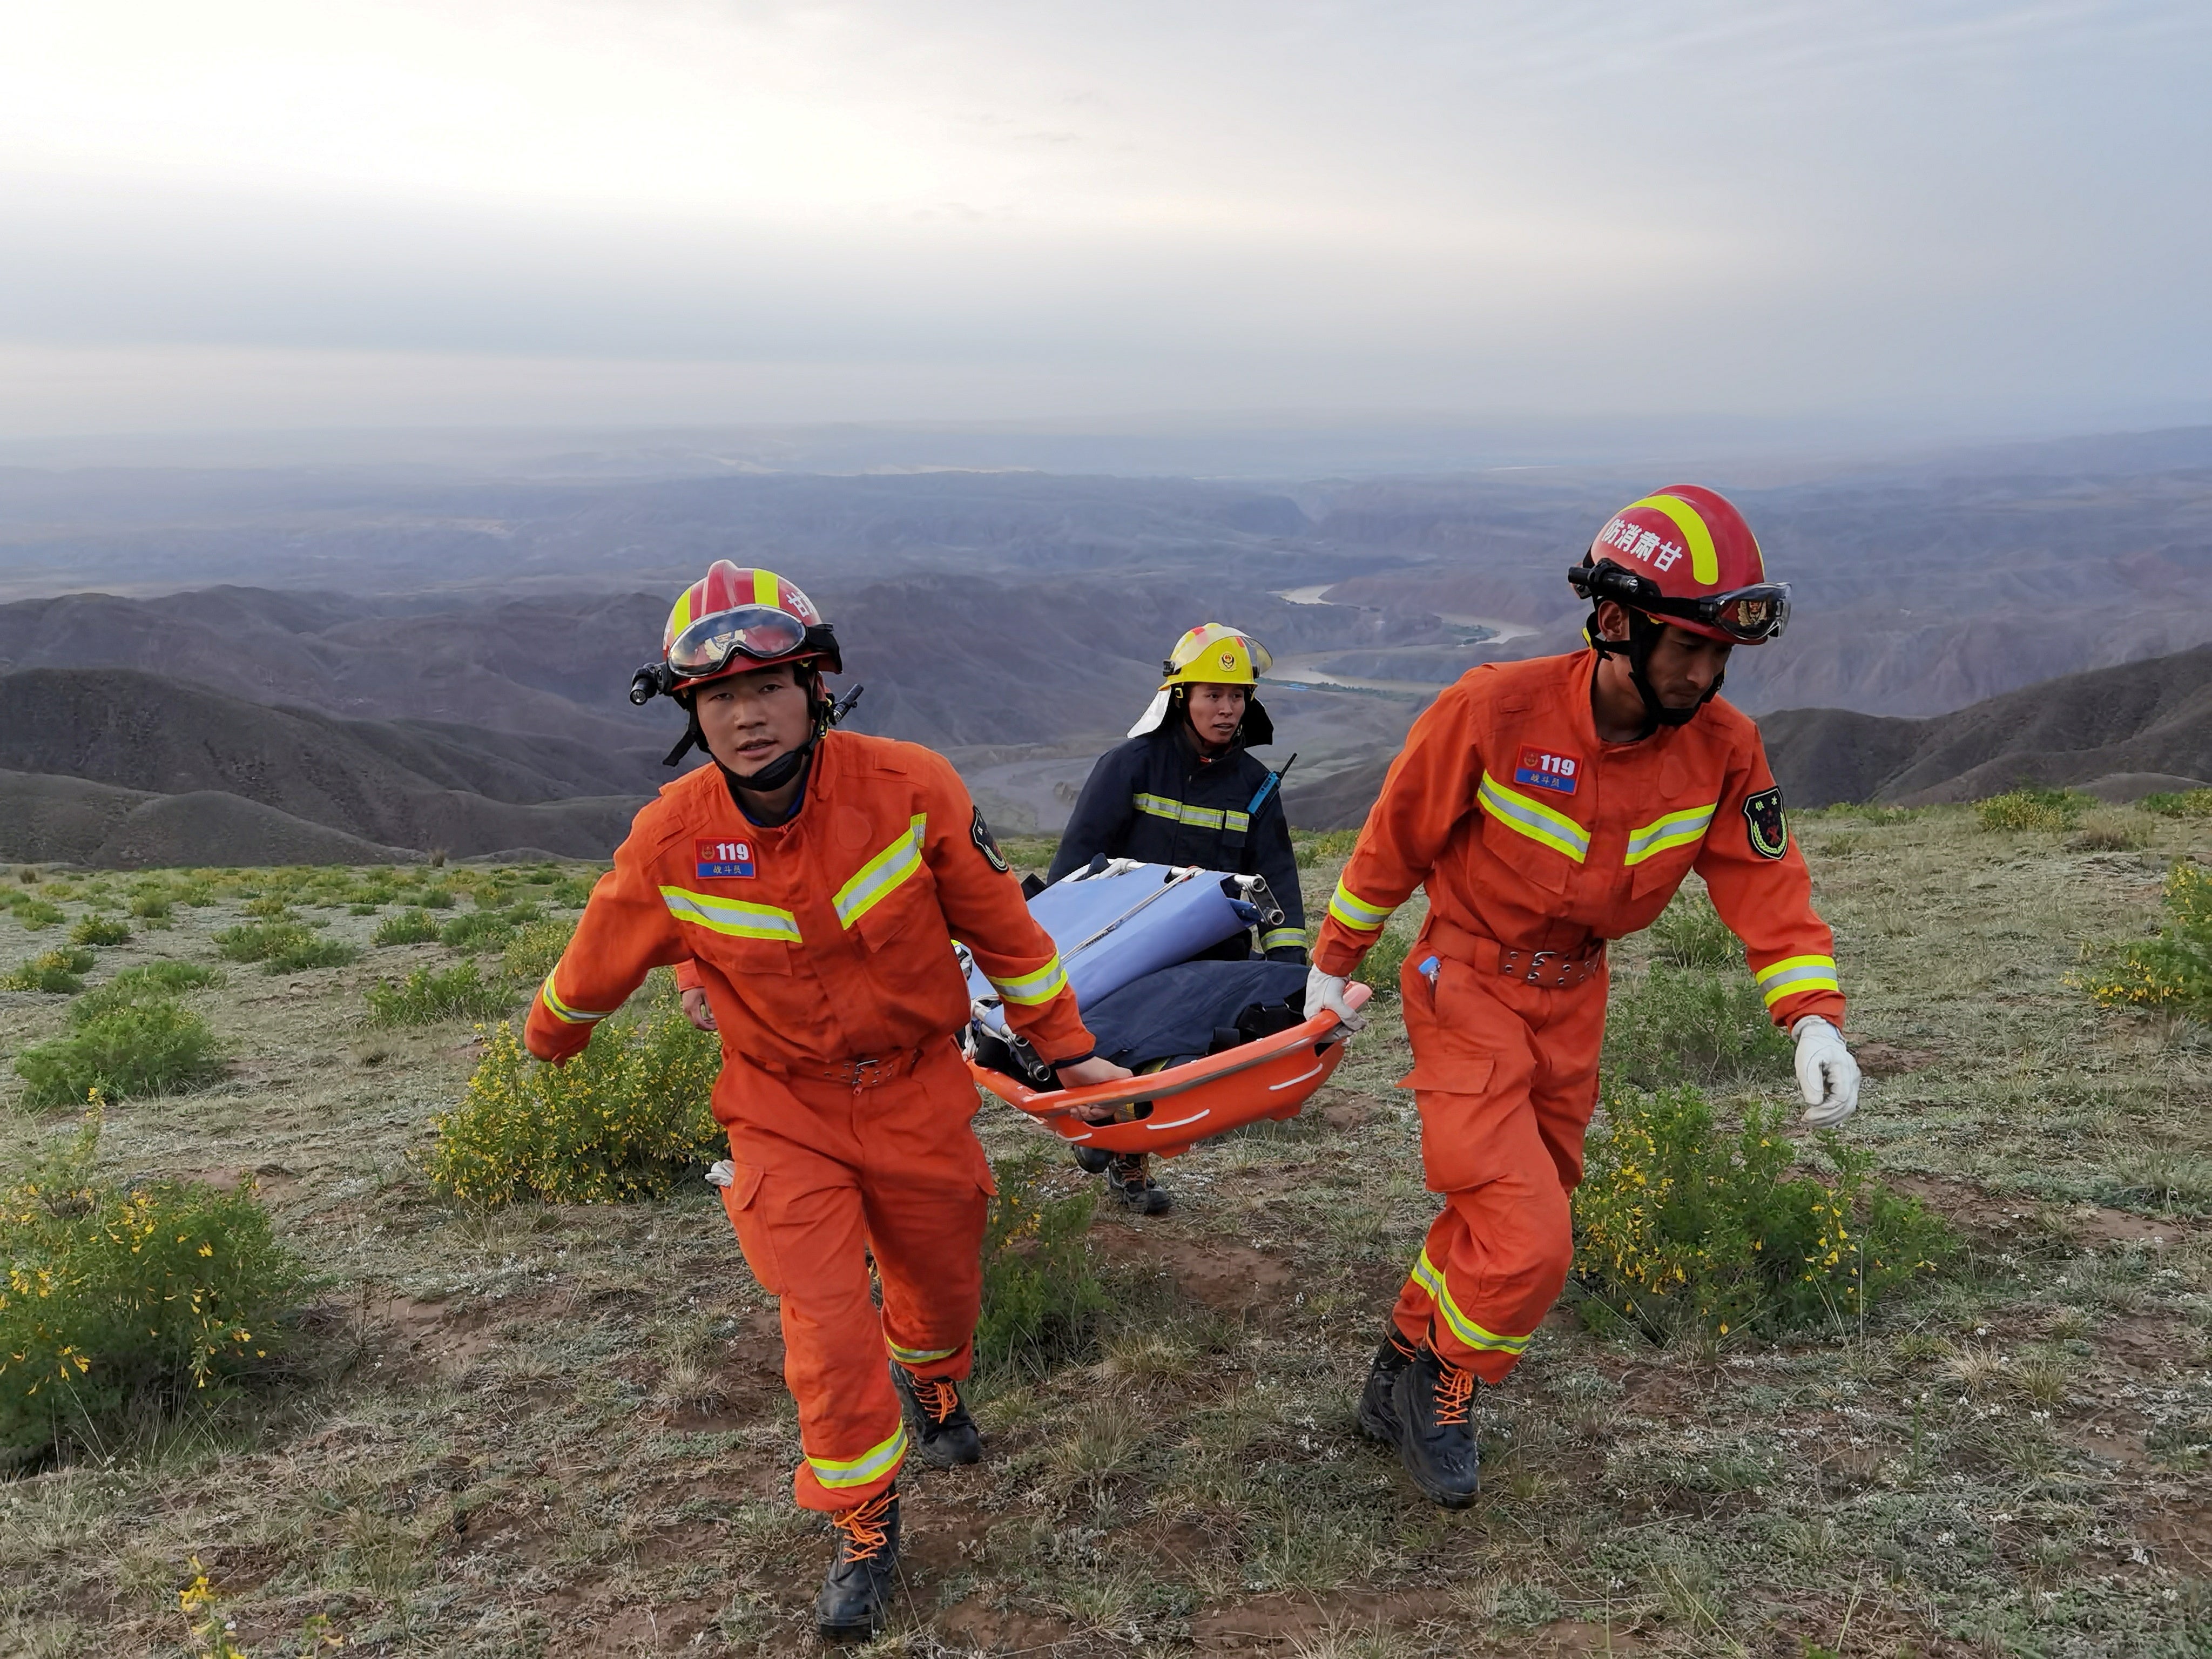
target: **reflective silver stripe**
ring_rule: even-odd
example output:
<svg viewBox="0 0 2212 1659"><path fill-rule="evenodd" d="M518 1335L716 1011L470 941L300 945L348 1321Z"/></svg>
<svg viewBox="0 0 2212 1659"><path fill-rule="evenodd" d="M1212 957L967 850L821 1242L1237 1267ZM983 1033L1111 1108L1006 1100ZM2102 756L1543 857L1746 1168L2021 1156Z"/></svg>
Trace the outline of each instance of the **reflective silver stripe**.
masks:
<svg viewBox="0 0 2212 1659"><path fill-rule="evenodd" d="M921 870L927 815L915 814L907 830L861 867L834 896L833 903L842 927L848 928L877 903Z"/></svg>
<svg viewBox="0 0 2212 1659"><path fill-rule="evenodd" d="M823 1486L832 1488L843 1488L866 1484L897 1468L905 1454L908 1443L903 1421L891 1437L852 1460L832 1460L808 1455L805 1460Z"/></svg>
<svg viewBox="0 0 2212 1659"><path fill-rule="evenodd" d="M1171 799L1139 792L1132 796L1132 807L1139 813L1194 827L1243 832L1249 830L1250 820L1247 812L1229 809L1213 809L1184 804Z"/></svg>
<svg viewBox="0 0 2212 1659"><path fill-rule="evenodd" d="M886 1340L886 1344L892 1358L902 1364L909 1367L948 1358L959 1351L956 1348L936 1350L922 1350L904 1348Z"/></svg>
<svg viewBox="0 0 2212 1659"><path fill-rule="evenodd" d="M1260 943L1262 952L1287 948L1306 949L1309 942L1305 930L1299 928L1283 927L1269 931L1261 935Z"/></svg>
<svg viewBox="0 0 2212 1659"><path fill-rule="evenodd" d="M1771 1008L1786 996L1810 990L1840 991L1832 957L1809 955L1783 959L1755 973L1766 1006Z"/></svg>
<svg viewBox="0 0 2212 1659"><path fill-rule="evenodd" d="M1022 1006L1038 1006L1050 1001L1069 988L1060 957L1056 952L1044 967L1028 975L1002 980L986 972L986 976L1005 1001Z"/></svg>
<svg viewBox="0 0 2212 1659"><path fill-rule="evenodd" d="M1375 905L1358 896L1340 878L1329 906L1329 914L1348 928L1357 931L1373 931L1381 927L1390 915L1390 908Z"/></svg>
<svg viewBox="0 0 2212 1659"><path fill-rule="evenodd" d="M665 884L659 889L668 909L677 919L726 936L778 940L793 944L801 942L799 926L794 915L774 907L750 904L714 895L704 895Z"/></svg>
<svg viewBox="0 0 2212 1659"><path fill-rule="evenodd" d="M1703 839L1717 811L1717 802L1673 812L1631 832L1623 864L1634 866L1662 851Z"/></svg>
<svg viewBox="0 0 2212 1659"><path fill-rule="evenodd" d="M574 1008L562 1000L555 990L553 973L549 973L541 986L540 997L550 1013L566 1023L573 1024L592 1024L609 1017L613 1011L591 1011Z"/></svg>
<svg viewBox="0 0 2212 1659"><path fill-rule="evenodd" d="M1553 811L1533 799L1498 782L1486 770L1480 776L1477 798L1498 821L1511 830L1563 854L1578 864L1586 860L1589 842L1588 833L1571 819Z"/></svg>
<svg viewBox="0 0 2212 1659"><path fill-rule="evenodd" d="M1443 1273L1435 1267L1424 1248L1410 1278L1430 1295L1437 1308L1443 1313L1447 1326L1459 1340L1470 1348L1519 1354L1525 1350L1534 1335L1510 1336L1494 1333L1467 1316L1450 1297Z"/></svg>

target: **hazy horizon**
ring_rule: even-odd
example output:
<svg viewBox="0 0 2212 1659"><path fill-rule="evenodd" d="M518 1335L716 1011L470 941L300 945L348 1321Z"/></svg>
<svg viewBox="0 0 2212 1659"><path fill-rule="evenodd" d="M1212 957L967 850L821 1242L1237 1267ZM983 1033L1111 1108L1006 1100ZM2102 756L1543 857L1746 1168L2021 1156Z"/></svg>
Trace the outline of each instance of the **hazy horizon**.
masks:
<svg viewBox="0 0 2212 1659"><path fill-rule="evenodd" d="M0 180L12 251L0 271L0 438L225 431L805 427L828 422L1154 422L1200 418L1477 426L1757 424L1942 439L2149 427L2212 416L2212 325L2203 314L2212 123L2197 87L2212 60L2212 15L2179 4L1670 5L1623 16L1595 5L1083 7L978 0L928 15L875 4L492 3L226 0L187 12L120 0L24 14L0 70Z"/></svg>

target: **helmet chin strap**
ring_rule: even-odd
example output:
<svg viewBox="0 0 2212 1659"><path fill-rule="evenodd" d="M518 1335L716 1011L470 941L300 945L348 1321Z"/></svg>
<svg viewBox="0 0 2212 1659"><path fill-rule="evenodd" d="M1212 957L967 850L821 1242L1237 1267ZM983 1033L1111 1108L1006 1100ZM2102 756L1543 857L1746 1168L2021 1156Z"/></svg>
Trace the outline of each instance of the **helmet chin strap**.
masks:
<svg viewBox="0 0 2212 1659"><path fill-rule="evenodd" d="M1607 639L1601 632L1595 608L1585 632L1590 644L1601 658L1626 655L1632 681L1643 703L1646 721L1635 739L1640 741L1661 728L1686 726L1721 689L1726 675L1719 674L1697 702L1686 708L1673 708L1662 702L1646 673L1651 653L1665 633L1665 625L1639 611L1624 606L1630 623L1630 637L1626 642Z"/></svg>

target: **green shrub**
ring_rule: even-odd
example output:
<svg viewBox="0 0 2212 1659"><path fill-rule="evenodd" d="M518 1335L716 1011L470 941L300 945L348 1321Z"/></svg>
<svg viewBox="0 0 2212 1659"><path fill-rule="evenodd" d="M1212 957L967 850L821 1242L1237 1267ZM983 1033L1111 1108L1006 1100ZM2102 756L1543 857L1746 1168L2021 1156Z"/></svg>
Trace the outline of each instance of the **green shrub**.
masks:
<svg viewBox="0 0 2212 1659"><path fill-rule="evenodd" d="M2131 1007L2173 1012L2212 1021L2212 871L2185 861L2173 865L2162 895L2169 920L2160 935L2094 952L2097 964L2071 977L2070 981L2105 1007Z"/></svg>
<svg viewBox="0 0 2212 1659"><path fill-rule="evenodd" d="M696 1170L726 1153L726 1138L708 1105L721 1060L718 1039L694 1029L678 1007L665 1006L641 1018L617 1018L601 1024L586 1049L558 1068L538 1063L524 1051L511 1024L503 1021L489 1033L485 1052L458 1107L430 1121L436 1139L425 1161L433 1185L459 1198L495 1205L532 1196L550 1202L593 1202L659 1196Z"/></svg>
<svg viewBox="0 0 2212 1659"><path fill-rule="evenodd" d="M1982 829L1993 831L2061 830L2072 829L2092 798L2071 790L2026 786L1975 803L1974 811Z"/></svg>
<svg viewBox="0 0 2212 1659"><path fill-rule="evenodd" d="M204 964L172 960L126 969L75 1001L70 1011L70 1023L80 1026L92 1018L119 1008L173 999L177 993L221 983L222 975Z"/></svg>
<svg viewBox="0 0 2212 1659"><path fill-rule="evenodd" d="M1395 997L1399 993L1401 970L1406 957L1414 941L1414 936L1399 929L1386 927L1367 952L1357 971L1358 978L1373 988L1378 995Z"/></svg>
<svg viewBox="0 0 2212 1659"><path fill-rule="evenodd" d="M439 926L426 910L418 908L401 911L386 918L375 931L373 942L378 946L384 947L434 942L440 937Z"/></svg>
<svg viewBox="0 0 2212 1659"><path fill-rule="evenodd" d="M2212 788L2201 788L2186 792L2151 793L2143 797L2139 804L2144 810L2166 817L2181 818L2212 817Z"/></svg>
<svg viewBox="0 0 2212 1659"><path fill-rule="evenodd" d="M440 943L459 950L501 950L514 937L515 927L506 916L495 911L480 909L465 914L444 925L439 931Z"/></svg>
<svg viewBox="0 0 2212 1659"><path fill-rule="evenodd" d="M77 945L46 952L24 963L0 980L0 989L73 994L83 989L81 975L93 968L94 958L91 951Z"/></svg>
<svg viewBox="0 0 2212 1659"><path fill-rule="evenodd" d="M556 908L580 908L586 903L599 878L595 874L562 878L547 889L544 897L547 903Z"/></svg>
<svg viewBox="0 0 2212 1659"><path fill-rule="evenodd" d="M384 1027L426 1025L450 1019L489 1018L510 1011L516 997L506 984L482 980L472 957L441 973L425 967L416 969L400 982L381 981L365 991L371 1025Z"/></svg>
<svg viewBox="0 0 2212 1659"><path fill-rule="evenodd" d="M294 920L289 900L295 896L287 891L264 893L247 901L242 907L243 913L249 917L274 921L287 921Z"/></svg>
<svg viewBox="0 0 2212 1659"><path fill-rule="evenodd" d="M95 1116L72 1141L52 1149L0 1194L0 1255L11 1269L0 1287L0 1446L20 1460L70 1449L106 1449L131 1417L202 1399L268 1365L279 1347L283 1317L305 1282L299 1263L277 1243L249 1181L228 1194L202 1182L167 1181L125 1187L97 1177L93 1170L100 1126Z"/></svg>
<svg viewBox="0 0 2212 1659"><path fill-rule="evenodd" d="M1312 867L1329 860L1348 857L1356 844L1359 831L1356 830L1340 830L1293 836L1295 860L1300 867Z"/></svg>
<svg viewBox="0 0 2212 1659"><path fill-rule="evenodd" d="M1662 1088L1686 1084L1705 1087L1735 1087L1789 1077L1794 1052L1790 1039L1775 1026L1755 983L1746 973L1717 974L1673 967L1656 963L1644 976L1615 981L1602 1051L1602 1066L1612 1085L1641 1088Z"/></svg>
<svg viewBox="0 0 2212 1659"><path fill-rule="evenodd" d="M260 963L265 973L275 974L345 964L357 958L358 951L349 945L321 937L306 924L293 920L246 923L215 934L216 951L226 959L245 963Z"/></svg>
<svg viewBox="0 0 2212 1659"><path fill-rule="evenodd" d="M1784 1111L1753 1106L1734 1131L1717 1125L1705 1097L1690 1088L1654 1093L1611 1091L1586 1142L1587 1175L1573 1197L1576 1278L1586 1297L1584 1319L1594 1325L1626 1322L1660 1341L1698 1328L1719 1335L1747 1331L1769 1335L1858 1316L1892 1291L1933 1270L1949 1246L1942 1222L1917 1202L1869 1181L1873 1158L1827 1133L1819 1141L1832 1173L1796 1170L1796 1150L1783 1134Z"/></svg>
<svg viewBox="0 0 2212 1659"><path fill-rule="evenodd" d="M15 1070L25 1079L25 1105L37 1110L83 1103L94 1091L104 1098L115 1099L178 1092L203 1086L220 1077L222 1068L216 1036L203 1019L168 1000L158 1000L99 1010L64 1036L24 1048L15 1058Z"/></svg>
<svg viewBox="0 0 2212 1659"><path fill-rule="evenodd" d="M1058 1199L1044 1189L1053 1164L1031 1152L994 1166L997 1193L991 1203L983 1241L982 1305L975 1336L975 1358L985 1372L1044 1374L1060 1364L1085 1357L1106 1298L1087 1237L1096 1199L1088 1187Z"/></svg>
<svg viewBox="0 0 2212 1659"><path fill-rule="evenodd" d="M127 942L132 937L131 928L122 921L96 916L86 916L72 929L70 936L73 942L82 945L112 946Z"/></svg>
<svg viewBox="0 0 2212 1659"><path fill-rule="evenodd" d="M10 908L18 923L28 931L39 931L65 921L65 914L55 904L42 899L33 899L14 904Z"/></svg>
<svg viewBox="0 0 2212 1659"><path fill-rule="evenodd" d="M133 917L159 926L167 926L173 919L173 903L167 896L139 896L132 898L129 906L129 913Z"/></svg>
<svg viewBox="0 0 2212 1659"><path fill-rule="evenodd" d="M534 987L552 969L575 933L575 920L545 920L526 926L506 948L501 965L508 979Z"/></svg>
<svg viewBox="0 0 2212 1659"><path fill-rule="evenodd" d="M434 886L428 889L418 900L419 905L428 909L446 909L453 908L456 902L454 894L445 887Z"/></svg>
<svg viewBox="0 0 2212 1659"><path fill-rule="evenodd" d="M1654 960L1683 968L1717 969L1742 966L1745 959L1742 945L1719 917L1707 894L1686 890L1677 894L1651 927Z"/></svg>

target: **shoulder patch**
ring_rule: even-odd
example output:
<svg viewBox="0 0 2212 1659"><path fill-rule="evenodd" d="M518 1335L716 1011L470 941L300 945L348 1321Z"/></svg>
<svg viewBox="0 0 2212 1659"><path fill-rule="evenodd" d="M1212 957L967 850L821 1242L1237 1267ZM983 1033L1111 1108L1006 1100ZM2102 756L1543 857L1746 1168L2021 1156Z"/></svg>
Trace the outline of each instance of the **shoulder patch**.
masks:
<svg viewBox="0 0 2212 1659"><path fill-rule="evenodd" d="M1011 866L994 841L980 806L974 809L971 824L971 838L987 861L1000 874L1011 873Z"/></svg>
<svg viewBox="0 0 2212 1659"><path fill-rule="evenodd" d="M1758 855L1769 860L1781 860L1788 848L1788 830L1781 788L1776 786L1747 797L1742 810L1747 821L1749 846Z"/></svg>

